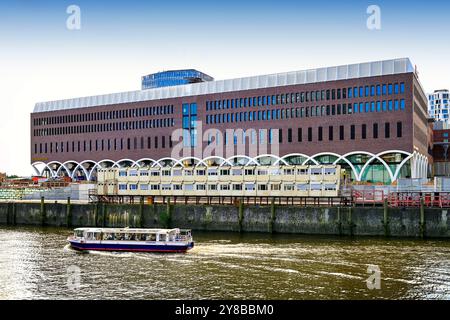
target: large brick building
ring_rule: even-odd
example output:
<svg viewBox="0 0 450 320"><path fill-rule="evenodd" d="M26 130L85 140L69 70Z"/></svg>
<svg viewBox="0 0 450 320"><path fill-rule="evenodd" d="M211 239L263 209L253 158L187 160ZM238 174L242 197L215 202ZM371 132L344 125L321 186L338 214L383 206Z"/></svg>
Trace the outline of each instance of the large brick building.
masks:
<svg viewBox="0 0 450 320"><path fill-rule="evenodd" d="M345 167L353 180L389 183L400 177L427 177L429 154L427 111L427 99L409 58L399 59L228 80L215 81L57 101L37 103L31 117L31 161L37 173L62 174L95 178L95 169L100 166L155 165L182 160L200 162L205 158L222 163L256 164L265 162L302 163L338 163ZM181 136L185 139L180 147Z"/></svg>

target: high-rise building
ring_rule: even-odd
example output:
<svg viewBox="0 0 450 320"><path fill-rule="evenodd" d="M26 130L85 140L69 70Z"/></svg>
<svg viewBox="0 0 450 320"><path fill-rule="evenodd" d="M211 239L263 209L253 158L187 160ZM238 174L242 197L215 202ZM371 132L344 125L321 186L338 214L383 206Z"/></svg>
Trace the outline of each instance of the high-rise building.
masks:
<svg viewBox="0 0 450 320"><path fill-rule="evenodd" d="M450 119L449 116L450 112L449 94L449 90L437 90L432 94L428 94L428 109L430 117L438 121L443 121L448 123Z"/></svg>
<svg viewBox="0 0 450 320"><path fill-rule="evenodd" d="M214 81L214 78L206 74L196 70L192 69L185 70L175 70L160 72L152 74L147 75L142 77L142 90L157 88L172 86L176 86L180 85L204 82L210 81Z"/></svg>

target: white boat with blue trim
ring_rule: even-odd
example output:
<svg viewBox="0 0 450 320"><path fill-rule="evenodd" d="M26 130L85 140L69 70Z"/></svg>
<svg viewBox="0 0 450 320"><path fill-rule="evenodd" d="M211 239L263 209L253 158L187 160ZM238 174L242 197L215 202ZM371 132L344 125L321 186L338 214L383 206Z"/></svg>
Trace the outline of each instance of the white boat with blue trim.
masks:
<svg viewBox="0 0 450 320"><path fill-rule="evenodd" d="M194 244L191 230L171 229L143 229L121 228L76 228L72 236L67 239L73 249L83 251L118 251L139 252L184 253L193 248Z"/></svg>

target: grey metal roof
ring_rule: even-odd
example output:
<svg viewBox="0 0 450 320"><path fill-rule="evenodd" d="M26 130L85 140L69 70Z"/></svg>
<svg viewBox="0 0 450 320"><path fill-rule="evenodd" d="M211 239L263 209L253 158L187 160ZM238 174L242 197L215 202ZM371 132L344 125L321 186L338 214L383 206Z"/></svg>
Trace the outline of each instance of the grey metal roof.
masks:
<svg viewBox="0 0 450 320"><path fill-rule="evenodd" d="M182 97L248 90L293 85L370 77L414 72L414 68L409 58L402 58L398 59L346 65L291 72L223 80L143 90L108 94L78 98L36 103L33 113L99 106L155 100Z"/></svg>

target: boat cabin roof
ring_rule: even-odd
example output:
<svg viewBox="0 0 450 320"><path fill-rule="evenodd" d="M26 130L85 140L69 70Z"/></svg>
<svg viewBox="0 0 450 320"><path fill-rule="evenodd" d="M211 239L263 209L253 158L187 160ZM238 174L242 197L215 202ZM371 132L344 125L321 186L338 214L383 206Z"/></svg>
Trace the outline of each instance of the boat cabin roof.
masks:
<svg viewBox="0 0 450 320"><path fill-rule="evenodd" d="M180 230L179 228L171 229L147 229L125 228L77 228L73 230L76 231L90 232L99 233L132 233L137 234L135 233L144 234L162 234L177 233L181 231L191 231L189 230Z"/></svg>

